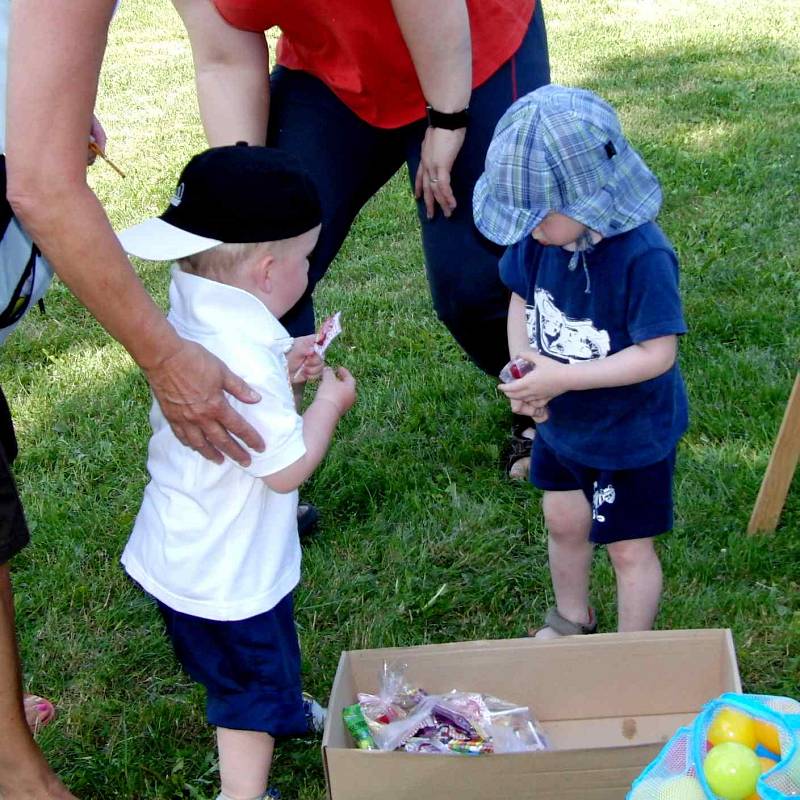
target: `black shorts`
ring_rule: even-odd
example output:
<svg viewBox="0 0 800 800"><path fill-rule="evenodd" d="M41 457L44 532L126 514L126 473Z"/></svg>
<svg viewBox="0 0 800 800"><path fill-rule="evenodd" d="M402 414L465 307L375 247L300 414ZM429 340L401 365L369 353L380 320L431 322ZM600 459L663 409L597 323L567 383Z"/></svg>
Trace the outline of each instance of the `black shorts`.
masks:
<svg viewBox="0 0 800 800"><path fill-rule="evenodd" d="M5 564L29 542L29 534L22 506L11 471L10 466L17 454L17 444L9 407L0 388L0 564Z"/></svg>

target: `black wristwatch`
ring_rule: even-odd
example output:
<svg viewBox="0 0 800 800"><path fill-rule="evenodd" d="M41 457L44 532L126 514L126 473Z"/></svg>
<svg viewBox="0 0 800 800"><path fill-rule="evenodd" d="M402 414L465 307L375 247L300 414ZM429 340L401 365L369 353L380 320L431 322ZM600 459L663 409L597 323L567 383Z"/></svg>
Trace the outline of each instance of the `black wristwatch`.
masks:
<svg viewBox="0 0 800 800"><path fill-rule="evenodd" d="M440 128L451 130L455 130L467 127L469 119L468 107L460 111L449 113L437 111L430 105L426 105L427 118L429 127Z"/></svg>

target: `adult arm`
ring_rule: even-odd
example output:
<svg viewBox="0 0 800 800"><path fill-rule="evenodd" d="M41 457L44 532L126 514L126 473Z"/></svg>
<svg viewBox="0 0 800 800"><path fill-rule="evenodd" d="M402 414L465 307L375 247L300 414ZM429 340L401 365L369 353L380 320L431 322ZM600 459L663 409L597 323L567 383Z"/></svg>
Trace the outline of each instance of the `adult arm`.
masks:
<svg viewBox="0 0 800 800"><path fill-rule="evenodd" d="M393 9L411 57L426 100L435 110L448 113L460 111L468 106L471 94L472 78L472 54L469 18L465 0L392 0ZM433 216L434 203L438 203L447 217L457 205L450 183L451 169L464 141L465 129L451 131L439 128L429 128L423 141L420 166L416 175L415 190L417 197L423 196L429 218Z"/></svg>
<svg viewBox="0 0 800 800"><path fill-rule="evenodd" d="M188 33L192 49L200 114L208 141L211 146L228 145L242 140L254 145L264 145L266 141L269 99L269 53L263 33L238 30L224 21L211 0L173 0L173 4L181 17Z"/></svg>
<svg viewBox="0 0 800 800"><path fill-rule="evenodd" d="M260 435L226 402L223 390L246 402L256 402L257 396L220 361L198 345L180 338L148 295L122 251L99 201L86 184L85 169L88 140L100 69L114 0L28 0L12 4L7 114L8 197L17 216L53 266L59 277L144 371L164 413L180 440L214 461L221 461L223 452L246 465L251 458L230 435L229 431L256 450L264 448Z"/></svg>

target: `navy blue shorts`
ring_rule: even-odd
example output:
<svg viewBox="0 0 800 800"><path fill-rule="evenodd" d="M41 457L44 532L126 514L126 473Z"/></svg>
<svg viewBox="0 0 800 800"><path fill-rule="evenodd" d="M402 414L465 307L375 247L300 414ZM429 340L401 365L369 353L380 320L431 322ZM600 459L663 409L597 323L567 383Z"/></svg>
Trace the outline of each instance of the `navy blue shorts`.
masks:
<svg viewBox="0 0 800 800"><path fill-rule="evenodd" d="M541 436L536 436L533 444L530 477L531 483L539 489L550 491L581 490L592 507L592 524L589 539L596 544L610 544L618 541L652 537L671 530L673 523L672 482L675 464L675 450L659 462L640 468L620 470L606 470L588 467L558 455L543 441Z"/></svg>
<svg viewBox="0 0 800 800"><path fill-rule="evenodd" d="M213 725L232 729L262 731L275 736L305 735L309 730L302 703L300 671L300 650L294 621L292 595L288 594L274 609L242 621L212 621L178 612L157 601L177 658L190 677L205 687L207 692L207 721Z"/></svg>

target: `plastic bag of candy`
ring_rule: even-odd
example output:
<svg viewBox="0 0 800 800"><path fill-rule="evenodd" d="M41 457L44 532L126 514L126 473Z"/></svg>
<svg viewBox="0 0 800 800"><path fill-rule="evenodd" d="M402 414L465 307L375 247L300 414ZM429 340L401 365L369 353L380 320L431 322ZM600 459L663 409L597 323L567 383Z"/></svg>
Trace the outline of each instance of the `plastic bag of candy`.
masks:
<svg viewBox="0 0 800 800"><path fill-rule="evenodd" d="M384 664L377 694L358 693L358 702L344 710L344 721L359 748L366 749L403 750L407 752L475 755L494 752L501 753L532 751L548 749L547 739L529 709L485 694L454 690L445 694L431 694L405 682L405 664Z"/></svg>

